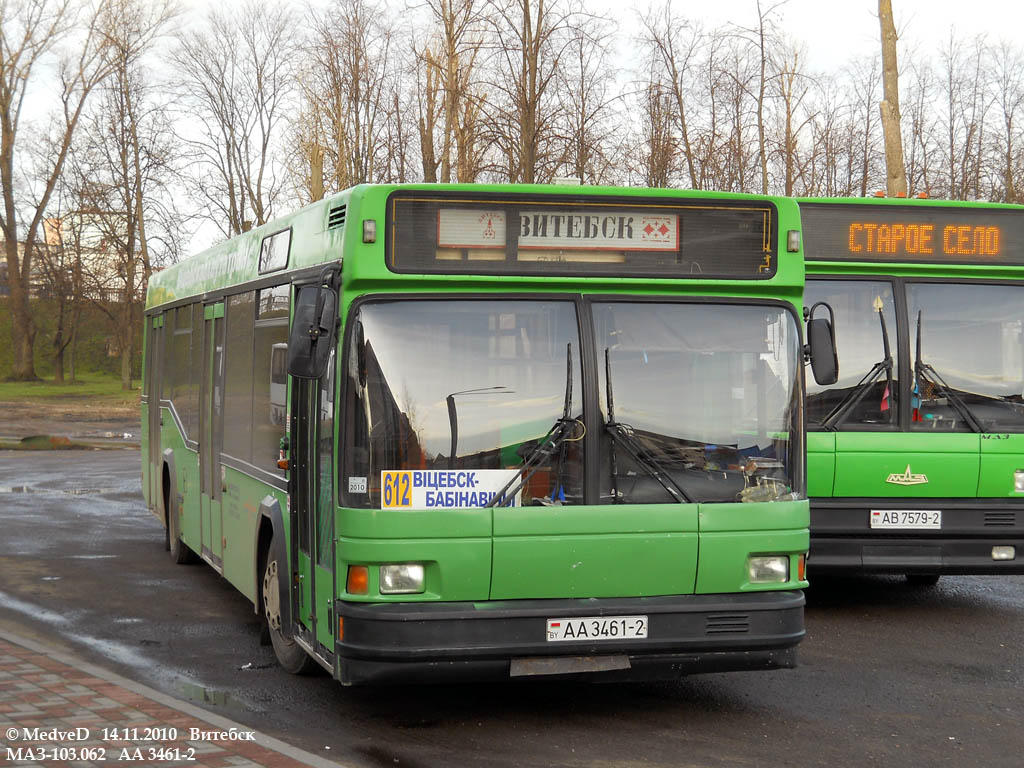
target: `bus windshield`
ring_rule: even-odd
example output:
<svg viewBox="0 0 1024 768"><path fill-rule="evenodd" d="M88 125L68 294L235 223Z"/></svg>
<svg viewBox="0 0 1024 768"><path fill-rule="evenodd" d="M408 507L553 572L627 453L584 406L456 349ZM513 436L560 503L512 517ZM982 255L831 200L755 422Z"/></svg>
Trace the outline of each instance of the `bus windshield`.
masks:
<svg viewBox="0 0 1024 768"><path fill-rule="evenodd" d="M1024 285L968 284L924 282L907 284L907 300L912 344L912 369L917 374L914 383L912 425L914 429L949 431L971 431L968 414L987 432L1024 432L1024 321L1020 309L1024 300Z"/></svg>
<svg viewBox="0 0 1024 768"><path fill-rule="evenodd" d="M678 494L691 501L760 501L790 498L794 486L792 436L799 432L798 335L792 314L778 307L713 304L607 302L594 306L603 414L609 436L602 441L602 495L627 503L670 502Z"/></svg>
<svg viewBox="0 0 1024 768"><path fill-rule="evenodd" d="M800 434L798 335L792 313L773 306L613 301L587 304L594 317L594 345L602 407L600 435L586 436L581 344L576 305L569 301L519 300L414 300L366 302L352 316L347 359L346 424L342 490L350 507L388 507L381 473L406 470L474 470L476 475L528 468L517 502L523 505L584 504L583 457L588 443L601 451L599 495L587 503L667 503L689 501L763 501L794 497L793 434ZM486 506L486 500L470 499L467 506Z"/></svg>
<svg viewBox="0 0 1024 768"><path fill-rule="evenodd" d="M349 493L348 505L358 507L381 507L380 478L384 470L498 470L518 467L561 418L578 419L582 411L579 334L574 304L566 301L445 300L368 302L357 311L348 362L346 463L344 489L366 485L366 495ZM569 439L550 454L521 493L523 505L557 499L561 503L580 503L583 452L580 439Z"/></svg>

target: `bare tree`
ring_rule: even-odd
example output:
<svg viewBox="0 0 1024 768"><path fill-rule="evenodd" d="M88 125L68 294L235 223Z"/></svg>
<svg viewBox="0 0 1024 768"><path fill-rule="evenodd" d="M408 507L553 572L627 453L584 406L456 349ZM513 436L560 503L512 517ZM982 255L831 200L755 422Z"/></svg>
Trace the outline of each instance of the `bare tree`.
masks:
<svg viewBox="0 0 1024 768"><path fill-rule="evenodd" d="M640 125L641 139L631 153L634 159L633 166L640 169L640 181L644 186L662 188L669 187L678 169L680 155L679 150L680 141L675 132L678 123L674 112L675 100L660 82L649 82L645 87L640 106Z"/></svg>
<svg viewBox="0 0 1024 768"><path fill-rule="evenodd" d="M935 115L944 132L943 161L946 194L952 199L972 199L978 197L980 192L983 159L985 122L989 99L987 92L984 40L976 39L968 46L951 32L948 42L940 53L942 96L942 110Z"/></svg>
<svg viewBox="0 0 1024 768"><path fill-rule="evenodd" d="M800 47L781 40L774 54L776 72L769 83L779 109L778 120L780 124L777 133L775 155L781 165L783 183L782 194L792 196L795 192L797 177L802 177L810 162L806 152L802 154L800 138L803 132L814 120L815 112L805 109L810 87L810 79L801 69L801 61L806 55Z"/></svg>
<svg viewBox="0 0 1024 768"><path fill-rule="evenodd" d="M881 53L882 59L884 100L879 104L885 141L885 151L887 175L887 192L890 197L905 197L907 193L907 181L903 155L903 145L901 133L901 119L898 88L897 43L898 39L894 23L891 0L879 0L879 16L881 32Z"/></svg>
<svg viewBox="0 0 1024 768"><path fill-rule="evenodd" d="M922 194L931 195L937 191L938 185L941 148L933 106L937 89L933 70L927 62L911 65L910 72L912 76L907 91L907 118L909 141L906 156L906 168L909 194Z"/></svg>
<svg viewBox="0 0 1024 768"><path fill-rule="evenodd" d="M400 130L388 123L397 117L402 108L396 100L397 86L392 41L394 30L382 8L366 0L340 0L322 13L311 9L309 18L312 31L306 74L302 86L303 109L310 117L302 140L323 150L325 187L331 190L343 189L359 183L389 180L388 134ZM403 127L404 145L409 143L408 130Z"/></svg>
<svg viewBox="0 0 1024 768"><path fill-rule="evenodd" d="M57 184L87 100L95 87L110 73L106 41L98 24L107 0L80 9L69 0L0 0L0 141L0 182L3 198L0 226L4 239L10 289L12 363L13 380L36 380L33 357L36 329L29 308L30 288L34 273L34 257L46 211ZM24 141L22 127L22 109L28 90L38 82L45 57L63 45L75 50L60 59L57 94L59 107L51 122L52 155L30 169L31 179L20 178L15 163L15 154Z"/></svg>
<svg viewBox="0 0 1024 768"><path fill-rule="evenodd" d="M183 75L182 85L190 117L197 121L188 125L182 139L195 153L195 169L192 188L196 198L216 212L215 222L225 236L232 236L270 219L283 190L284 176L275 165L275 155L292 94L296 44L294 18L286 5L265 4L255 0L247 0L240 9L226 8L210 10L205 29L186 34L174 58Z"/></svg>
<svg viewBox="0 0 1024 768"><path fill-rule="evenodd" d="M470 182L476 180L470 157L475 154L480 141L479 108L481 98L476 91L477 72L483 43L484 5L480 0L425 0L434 32L428 44L415 49L426 81L426 91L420 106L419 128L423 155L425 181L439 180L443 182Z"/></svg>
<svg viewBox="0 0 1024 768"><path fill-rule="evenodd" d="M611 59L610 41L612 36L610 20L596 16L580 17L578 24L569 31L569 37L556 85L562 119L562 175L577 179L580 183L601 184L610 181L620 147L616 136L625 132L617 108L623 99L615 83L617 73Z"/></svg>
<svg viewBox="0 0 1024 768"><path fill-rule="evenodd" d="M487 0L494 55L487 89L492 94L486 108L499 158L498 165L504 165L503 177L512 182L531 183L548 181L554 176L561 161L557 129L562 117L555 83L576 17L565 0Z"/></svg>
<svg viewBox="0 0 1024 768"><path fill-rule="evenodd" d="M701 28L674 14L670 3L666 2L660 9L650 11L641 18L643 29L641 44L646 53L651 74L650 83L662 83L674 102L672 112L677 121L677 128L691 188L703 189L703 175L699 173L695 147L691 139L690 113L691 105L699 107L700 103L694 104L695 85L691 82L698 60L703 34ZM651 95L649 86L645 95L649 107Z"/></svg>
<svg viewBox="0 0 1024 768"><path fill-rule="evenodd" d="M102 96L87 126L87 171L79 186L81 207L73 215L81 220L78 226L94 228L103 245L103 291L117 296L113 303L101 302L97 305L109 317L121 363L122 389L131 389L134 350L146 287L153 268L151 248L151 224L159 230L172 206L168 186L173 175L172 160L175 154L166 107L156 99L147 80L144 57L174 18L175 10L170 0L113 0L104 20L113 72L102 88ZM174 228L163 227L163 232L173 236ZM167 247L167 239L157 241Z"/></svg>
<svg viewBox="0 0 1024 768"><path fill-rule="evenodd" d="M1008 43L1003 41L994 51L992 70L998 110L999 128L993 139L993 173L994 179L992 195L994 199L1012 203L1020 202L1019 178L1021 171L1024 140L1021 135L1020 117L1024 107L1024 55Z"/></svg>

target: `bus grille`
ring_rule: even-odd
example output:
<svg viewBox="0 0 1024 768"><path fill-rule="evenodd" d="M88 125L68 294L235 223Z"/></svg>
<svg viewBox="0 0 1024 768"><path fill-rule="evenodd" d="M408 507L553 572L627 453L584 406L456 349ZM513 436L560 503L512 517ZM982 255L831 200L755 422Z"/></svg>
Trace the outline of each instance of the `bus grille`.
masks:
<svg viewBox="0 0 1024 768"><path fill-rule="evenodd" d="M987 527L1014 527L1016 523L1016 513L1013 511L1005 511L1003 512L985 512L984 517L984 525Z"/></svg>
<svg viewBox="0 0 1024 768"><path fill-rule="evenodd" d="M344 204L331 208L328 216L327 229L332 229L344 226L346 215L346 205Z"/></svg>
<svg viewBox="0 0 1024 768"><path fill-rule="evenodd" d="M706 634L747 633L749 630L749 615L743 614L723 614L721 615L713 615L707 617L706 628Z"/></svg>

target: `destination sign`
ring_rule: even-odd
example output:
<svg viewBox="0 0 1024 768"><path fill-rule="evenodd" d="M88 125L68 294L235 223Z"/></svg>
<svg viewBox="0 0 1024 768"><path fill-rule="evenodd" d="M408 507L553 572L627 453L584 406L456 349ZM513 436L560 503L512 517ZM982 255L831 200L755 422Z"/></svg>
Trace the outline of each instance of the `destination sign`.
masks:
<svg viewBox="0 0 1024 768"><path fill-rule="evenodd" d="M776 207L767 201L679 199L548 194L525 194L515 201L481 193L478 201L455 196L414 197L412 193L395 193L389 204L388 241L389 267L395 271L476 274L598 275L700 278L742 277L764 279L775 274L778 236Z"/></svg>
<svg viewBox="0 0 1024 768"><path fill-rule="evenodd" d="M492 503L496 495L519 478L519 470L403 470L381 471L381 509L425 509L482 508ZM507 502L507 506L519 506L521 502L521 490Z"/></svg>
<svg viewBox="0 0 1024 768"><path fill-rule="evenodd" d="M518 249L604 250L677 251L680 225L678 215L655 215L619 210L610 210L599 213L582 213L570 211L521 211L515 224ZM464 209L441 208L438 213L438 245L444 247L467 248L506 248L506 212L489 210L480 212Z"/></svg>
<svg viewBox="0 0 1024 768"><path fill-rule="evenodd" d="M927 205L885 205L826 203L801 203L801 212L806 260L840 260L1014 264L1024 265L1024 210Z"/></svg>

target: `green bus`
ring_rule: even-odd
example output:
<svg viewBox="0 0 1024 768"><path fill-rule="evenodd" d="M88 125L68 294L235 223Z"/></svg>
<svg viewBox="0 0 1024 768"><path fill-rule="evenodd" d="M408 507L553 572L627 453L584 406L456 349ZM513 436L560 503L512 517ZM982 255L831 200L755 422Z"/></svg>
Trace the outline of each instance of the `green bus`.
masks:
<svg viewBox="0 0 1024 768"><path fill-rule="evenodd" d="M783 198L616 188L462 185L363 185L348 190L227 241L153 275L147 296L143 400L143 484L149 507L166 528L167 546L178 563L199 557L229 580L265 616L277 658L292 673L322 665L343 683L567 675L611 679L673 677L693 672L790 667L803 634L804 566L809 538L803 414L805 349L800 317L804 276L797 203ZM818 319L816 366L835 365L826 319Z"/></svg>
<svg viewBox="0 0 1024 768"><path fill-rule="evenodd" d="M933 585L941 575L1024 573L1024 489L1024 206L884 198L880 199L809 199L800 201L807 262L807 302L825 301L833 308L840 361L838 383L827 387L808 383L808 448L812 573L863 572L906 574L910 583Z"/></svg>

